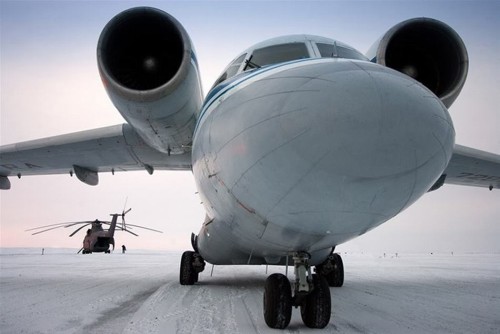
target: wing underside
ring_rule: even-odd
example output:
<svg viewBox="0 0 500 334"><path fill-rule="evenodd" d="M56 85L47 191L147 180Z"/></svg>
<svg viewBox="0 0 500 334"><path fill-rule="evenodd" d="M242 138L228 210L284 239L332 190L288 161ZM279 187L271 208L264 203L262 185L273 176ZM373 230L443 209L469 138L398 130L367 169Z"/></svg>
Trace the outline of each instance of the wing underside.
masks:
<svg viewBox="0 0 500 334"><path fill-rule="evenodd" d="M454 151L451 159L444 173L446 176L445 183L450 184L470 186L485 187L491 189L500 189L500 155L495 154L467 147L459 145L455 145Z"/></svg>
<svg viewBox="0 0 500 334"><path fill-rule="evenodd" d="M128 124L123 124L102 128L3 146L0 149L0 178L2 178L2 189L7 189L7 177L14 175L19 177L29 175L76 174L83 182L90 183L79 177L85 173L92 173L109 172L147 170L150 174L155 170L191 170L191 154L175 155L168 155L153 149L147 145ZM450 162L444 173L446 175L445 184L451 184L492 188L500 189L500 156L460 145L456 145Z"/></svg>
<svg viewBox="0 0 500 334"><path fill-rule="evenodd" d="M169 155L155 150L148 146L144 142L128 124L124 124L69 134L8 145L0 146L0 176L2 183L2 189L8 189L10 183L6 177L14 175L19 177L29 175L71 174L75 173L79 179L88 184L98 184L92 181L92 175L96 178L98 172L109 172L147 170L150 174L155 170L191 170L191 157L190 153L179 155Z"/></svg>

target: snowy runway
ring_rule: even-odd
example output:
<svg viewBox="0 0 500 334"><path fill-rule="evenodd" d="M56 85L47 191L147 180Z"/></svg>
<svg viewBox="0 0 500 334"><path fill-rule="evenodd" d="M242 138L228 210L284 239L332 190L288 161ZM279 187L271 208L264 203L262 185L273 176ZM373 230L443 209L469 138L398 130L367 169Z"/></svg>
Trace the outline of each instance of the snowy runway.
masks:
<svg viewBox="0 0 500 334"><path fill-rule="evenodd" d="M263 333L278 332L267 328L262 315L262 296L266 276L266 266L217 266L210 278L211 264L200 276L200 283L194 286L181 286L178 282L180 253L155 252L77 255L68 250L46 250L45 255L33 254L33 250L4 250L0 256L0 330L1 334L14 333ZM500 255L429 255L405 255L383 257L357 254L342 254L345 267L345 285L341 288L332 288L332 321L322 332L357 333L498 333L500 326ZM302 323L299 310L294 310L291 322L285 333L309 333L322 331L306 329ZM284 272L284 268L270 266L268 273Z"/></svg>

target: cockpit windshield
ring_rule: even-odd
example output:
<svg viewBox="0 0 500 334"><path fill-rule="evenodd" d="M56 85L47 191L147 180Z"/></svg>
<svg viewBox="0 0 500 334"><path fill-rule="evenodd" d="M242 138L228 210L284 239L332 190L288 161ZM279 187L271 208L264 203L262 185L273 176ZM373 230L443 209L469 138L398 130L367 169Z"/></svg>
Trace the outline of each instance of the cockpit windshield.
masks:
<svg viewBox="0 0 500 334"><path fill-rule="evenodd" d="M298 59L306 58L310 57L307 46L303 43L299 42L294 43L280 44L268 46L256 49L249 53L244 53L231 62L224 72L215 83L213 87L230 78L236 75L242 64L244 62L243 68L241 71L247 71L251 69L258 68L268 65L285 62ZM249 55L248 59L244 60L247 56Z"/></svg>
<svg viewBox="0 0 500 334"><path fill-rule="evenodd" d="M266 47L254 50L251 56L244 69L245 70L258 67L262 67L268 65L285 62L298 59L309 58L309 53L307 48L304 43L291 43L285 44L273 45Z"/></svg>
<svg viewBox="0 0 500 334"><path fill-rule="evenodd" d="M311 58L339 58L369 61L365 56L353 48L345 44L335 40L318 36L306 35L291 35L279 37L262 42L248 49L232 61L215 83L213 87L243 72L275 64L287 62L300 59Z"/></svg>
<svg viewBox="0 0 500 334"><path fill-rule="evenodd" d="M322 58L342 58L360 60L367 60L366 57L359 52L354 49L339 45L336 43L330 44L332 43L318 43L317 41L316 45L319 51Z"/></svg>

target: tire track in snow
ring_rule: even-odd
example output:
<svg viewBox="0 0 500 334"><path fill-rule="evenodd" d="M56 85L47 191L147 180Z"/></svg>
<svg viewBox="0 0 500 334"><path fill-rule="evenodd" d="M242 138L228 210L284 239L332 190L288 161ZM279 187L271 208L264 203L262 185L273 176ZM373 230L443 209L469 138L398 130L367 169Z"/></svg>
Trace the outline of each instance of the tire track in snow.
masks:
<svg viewBox="0 0 500 334"><path fill-rule="evenodd" d="M98 331L101 332L110 332L108 333L117 332L118 328L124 329L127 324L129 316L135 313L148 298L157 291L159 287L153 287L149 289L136 294L112 308L107 310L98 317L95 322L85 326L82 329L82 333L90 333Z"/></svg>

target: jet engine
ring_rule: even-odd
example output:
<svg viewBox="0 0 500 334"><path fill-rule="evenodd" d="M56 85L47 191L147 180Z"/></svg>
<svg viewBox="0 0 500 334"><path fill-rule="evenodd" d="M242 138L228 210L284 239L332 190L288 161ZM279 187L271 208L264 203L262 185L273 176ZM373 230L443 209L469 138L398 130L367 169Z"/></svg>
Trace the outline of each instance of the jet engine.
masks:
<svg viewBox="0 0 500 334"><path fill-rule="evenodd" d="M420 82L438 96L446 107L451 106L459 94L465 82L468 70L468 57L466 48L460 36L449 26L435 19L423 18L417 18L401 22L387 31L370 49L367 54L370 60L379 64L389 67L406 74Z"/></svg>
<svg viewBox="0 0 500 334"><path fill-rule="evenodd" d="M148 145L162 152L170 154L181 154L190 150L193 133L202 102L202 91L196 56L189 36L180 23L172 16L158 9L146 7L128 9L114 17L104 28L99 38L97 50L97 62L102 81L111 100L122 115Z"/></svg>

